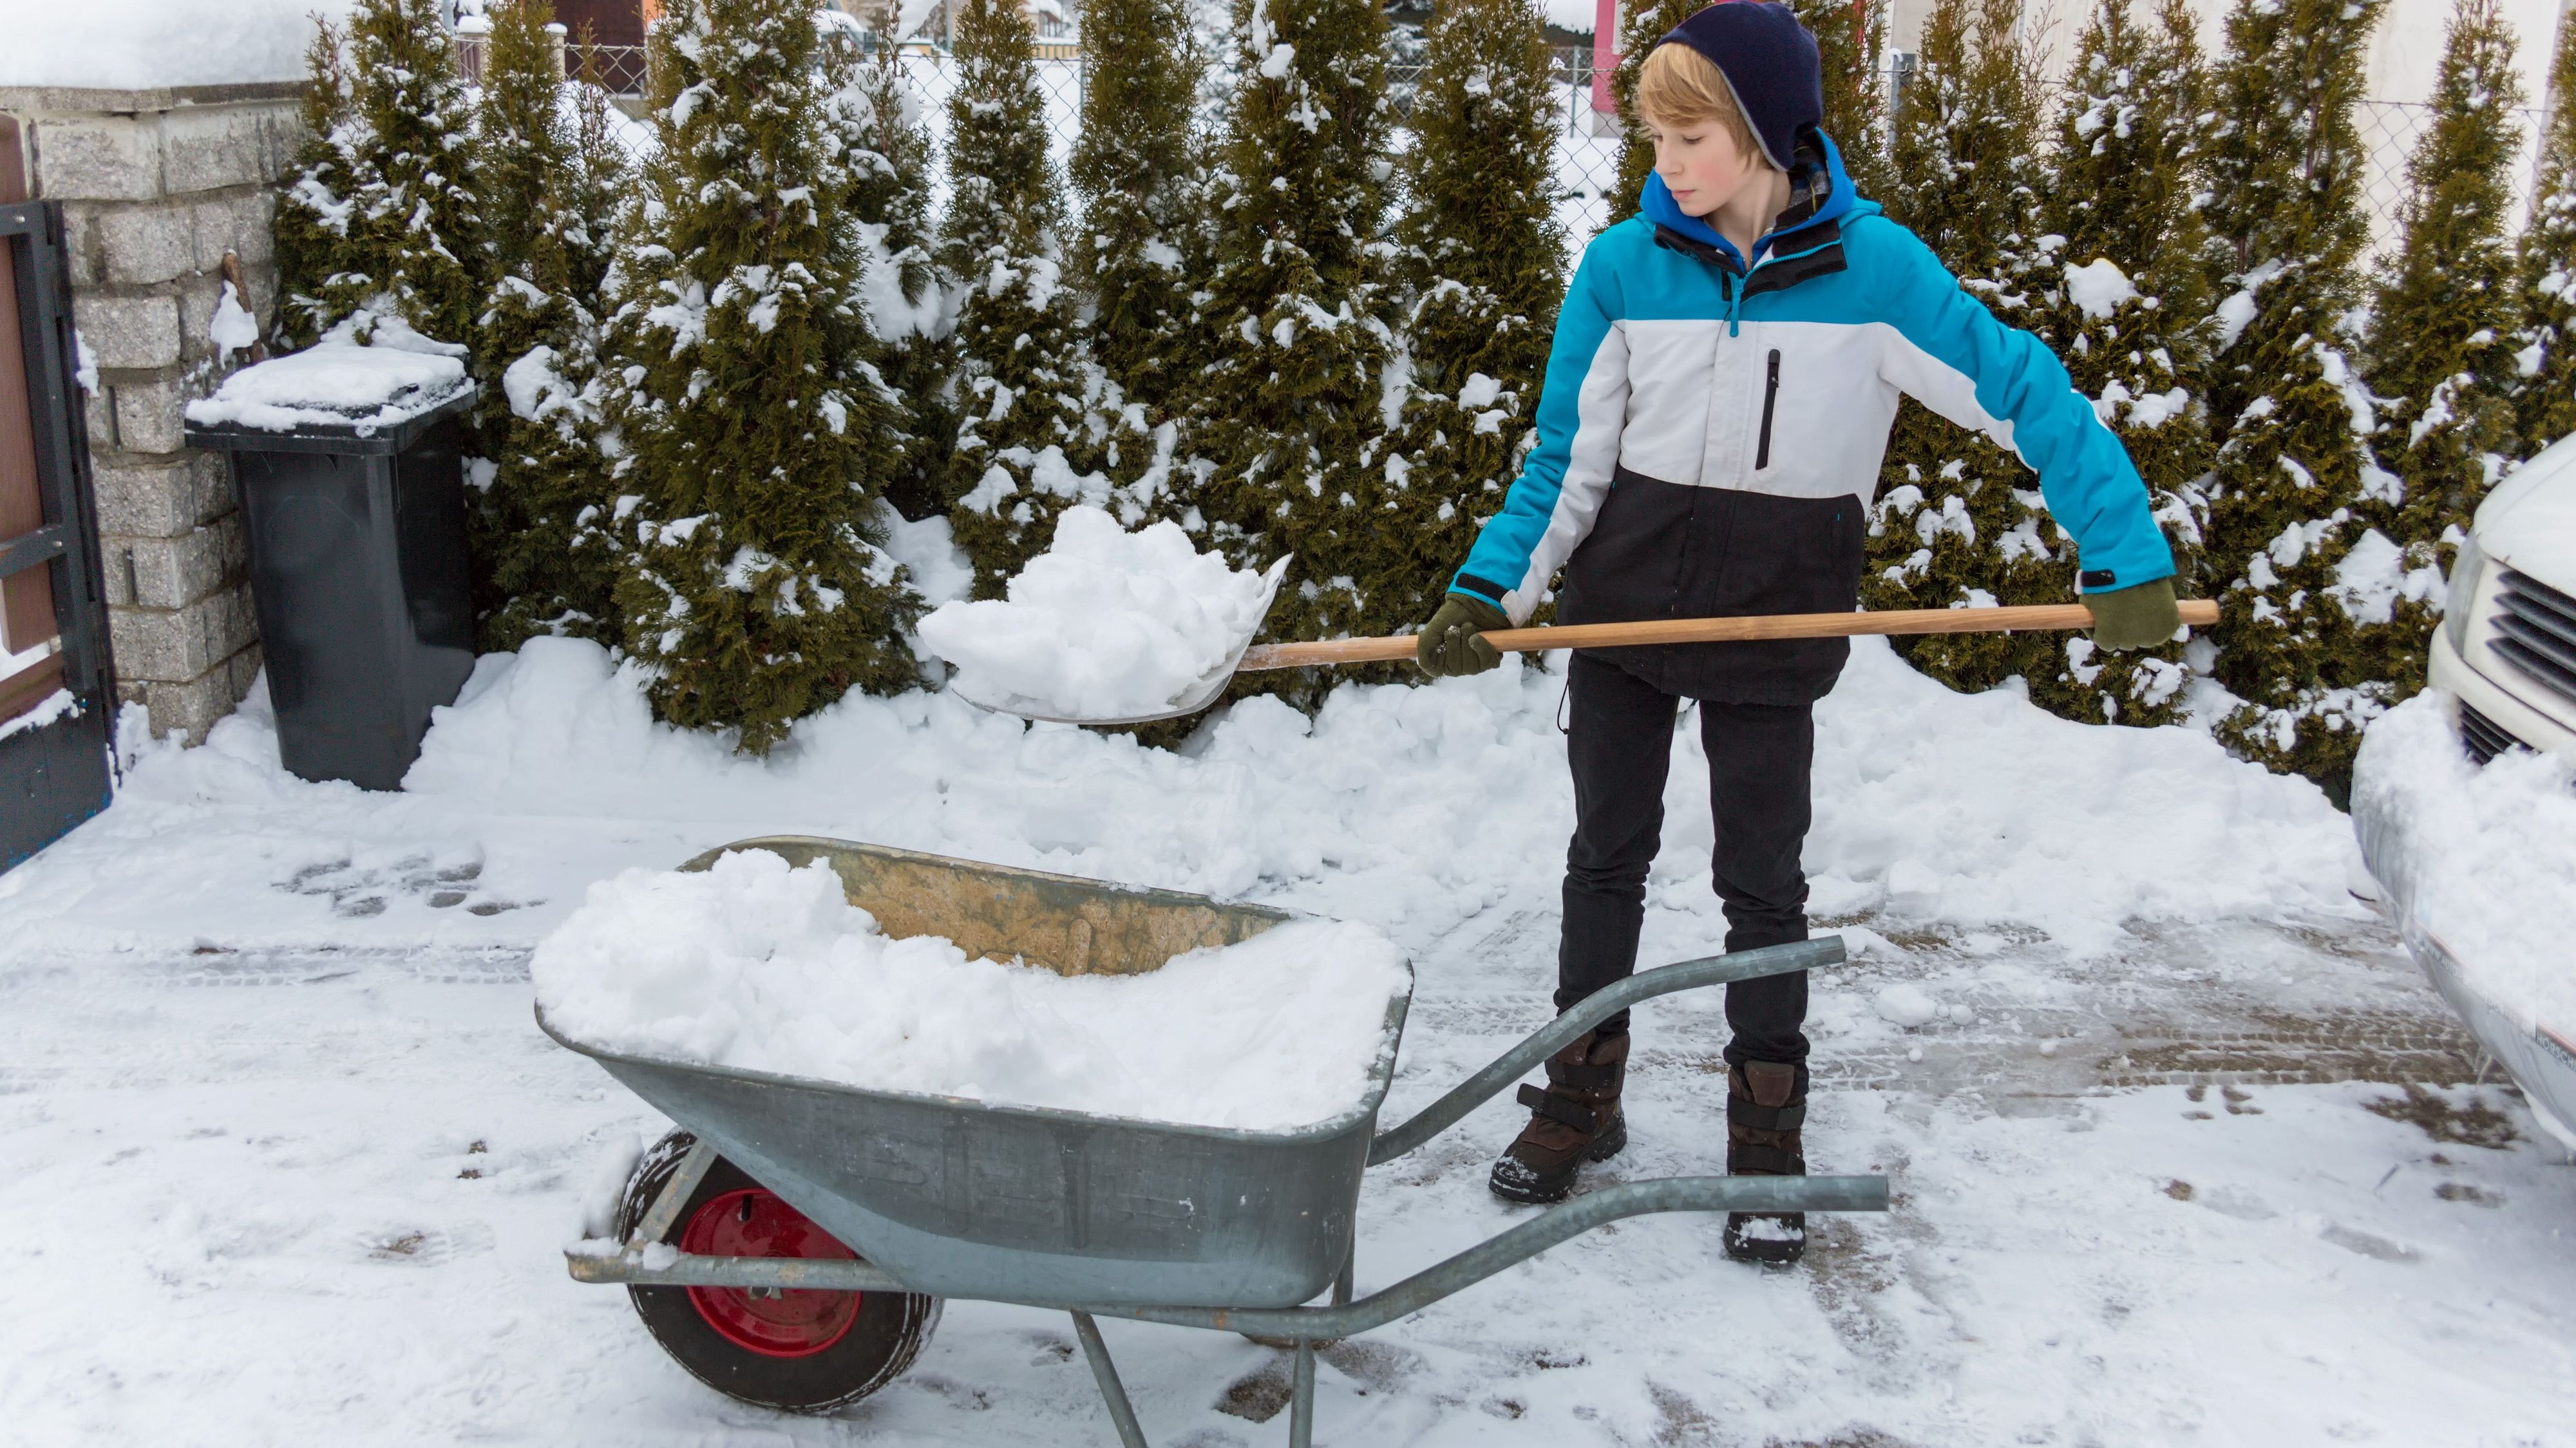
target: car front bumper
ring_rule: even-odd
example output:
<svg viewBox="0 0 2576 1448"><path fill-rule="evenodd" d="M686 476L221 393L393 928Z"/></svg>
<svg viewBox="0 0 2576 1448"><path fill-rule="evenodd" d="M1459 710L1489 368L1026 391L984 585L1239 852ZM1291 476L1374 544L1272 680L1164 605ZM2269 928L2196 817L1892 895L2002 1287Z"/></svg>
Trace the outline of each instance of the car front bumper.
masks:
<svg viewBox="0 0 2576 1448"><path fill-rule="evenodd" d="M2412 957L2491 1058L2519 1084L2539 1120L2572 1151L2576 1151L2576 1021L2536 1020L2482 993L2458 952L2425 922L2414 901L2419 852L2426 847L2411 833L2404 813L2389 807L2395 796L2390 791L2356 787L2353 798L2353 823L2366 865L2383 890L2386 904ZM2436 652L2435 679L2441 683L2441 654ZM2466 673L2453 657L2452 670ZM2523 715L2508 715L2528 727ZM2455 711L2461 701L2444 700ZM2371 762L2365 753L2362 768L2367 771Z"/></svg>

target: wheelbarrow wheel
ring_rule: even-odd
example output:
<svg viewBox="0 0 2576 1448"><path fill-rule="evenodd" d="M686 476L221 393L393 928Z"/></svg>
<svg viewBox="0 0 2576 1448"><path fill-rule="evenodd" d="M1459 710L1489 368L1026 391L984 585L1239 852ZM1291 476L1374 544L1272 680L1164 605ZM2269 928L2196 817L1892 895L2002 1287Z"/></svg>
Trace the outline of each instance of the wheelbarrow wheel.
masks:
<svg viewBox="0 0 2576 1448"><path fill-rule="evenodd" d="M906 1371L930 1337L941 1314L942 1298L902 1293L649 1286L629 1286L630 1299L649 1331L670 1356L702 1383L741 1401L795 1413L826 1414L863 1400ZM716 1159L662 1240L681 1251L699 1254L854 1260L857 1255L730 1162ZM628 1241L694 1143L694 1134L674 1130L647 1152L626 1185L617 1219L617 1236Z"/></svg>

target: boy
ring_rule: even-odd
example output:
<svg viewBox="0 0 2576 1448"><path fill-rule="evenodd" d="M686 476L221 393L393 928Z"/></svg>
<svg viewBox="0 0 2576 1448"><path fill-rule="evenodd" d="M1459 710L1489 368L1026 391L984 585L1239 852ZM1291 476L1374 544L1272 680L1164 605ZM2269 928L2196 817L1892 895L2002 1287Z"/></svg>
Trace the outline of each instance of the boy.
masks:
<svg viewBox="0 0 2576 1448"><path fill-rule="evenodd" d="M2134 466L2042 343L1995 320L1911 234L1853 195L1823 118L1817 46L1783 4L1723 0L1660 40L1642 67L1638 106L1656 150L1640 213L1590 242L1560 313L1537 417L1538 445L1420 637L1417 660L1432 675L1478 673L1500 662L1480 632L1525 623L1561 566L1560 622L1850 611L1856 603L1868 511L1900 392L1992 437L2037 470L2049 512L2075 538L2097 645L2150 647L2179 629L2170 555ZM1849 653L1840 639L1578 650L1569 668L1568 750L1577 812L1563 891L1559 1010L1633 972L1679 700L1697 700L1716 824L1712 868L1733 952L1807 938L1801 845L1810 821L1812 704L1831 689ZM1729 1174L1803 1175L1807 985L1802 972L1728 988ZM1629 1043L1623 1012L1547 1062L1547 1089L1522 1088L1533 1117L1491 1172L1492 1191L1518 1203L1562 1200L1582 1163L1616 1155L1627 1139L1619 1103ZM1737 1260L1794 1263L1804 1254L1802 1215L1732 1213L1723 1246Z"/></svg>

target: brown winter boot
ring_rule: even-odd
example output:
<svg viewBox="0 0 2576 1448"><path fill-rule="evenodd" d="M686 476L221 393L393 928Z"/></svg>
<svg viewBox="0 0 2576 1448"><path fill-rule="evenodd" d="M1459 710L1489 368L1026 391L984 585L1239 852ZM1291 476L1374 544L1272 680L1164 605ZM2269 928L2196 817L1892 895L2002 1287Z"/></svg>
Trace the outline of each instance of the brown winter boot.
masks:
<svg viewBox="0 0 2576 1448"><path fill-rule="evenodd" d="M1625 1033L1604 1037L1588 1031L1544 1063L1549 1084L1544 1091L1524 1083L1516 1099L1535 1113L1519 1137L1492 1168L1489 1185L1496 1196L1518 1203L1554 1203L1569 1196L1581 1163L1609 1159L1625 1147L1626 1134L1620 1099L1630 1037Z"/></svg>
<svg viewBox="0 0 2576 1448"><path fill-rule="evenodd" d="M1750 1061L1731 1069L1728 1109L1729 1129L1727 1168L1729 1175L1805 1176L1802 1134L1809 1074L1803 1065ZM1794 1264L1802 1258L1806 1239L1803 1213L1735 1213L1729 1213L1723 1232L1724 1250L1734 1260L1781 1265Z"/></svg>

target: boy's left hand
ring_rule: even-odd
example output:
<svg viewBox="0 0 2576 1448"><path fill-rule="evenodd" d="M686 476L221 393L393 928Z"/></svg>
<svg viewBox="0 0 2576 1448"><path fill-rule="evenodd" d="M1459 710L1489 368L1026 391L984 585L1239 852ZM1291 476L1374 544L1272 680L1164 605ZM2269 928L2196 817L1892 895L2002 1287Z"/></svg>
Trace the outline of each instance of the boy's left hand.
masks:
<svg viewBox="0 0 2576 1448"><path fill-rule="evenodd" d="M2084 595L2083 601L2092 611L2096 621L2091 635L2096 646L2116 652L2153 647L2172 638L2182 625L2171 576L2130 587Z"/></svg>

